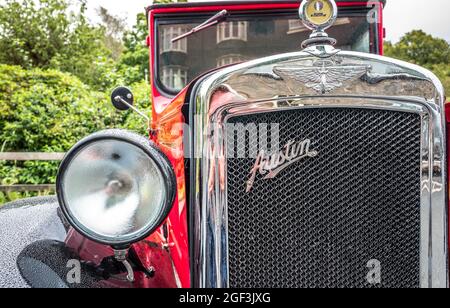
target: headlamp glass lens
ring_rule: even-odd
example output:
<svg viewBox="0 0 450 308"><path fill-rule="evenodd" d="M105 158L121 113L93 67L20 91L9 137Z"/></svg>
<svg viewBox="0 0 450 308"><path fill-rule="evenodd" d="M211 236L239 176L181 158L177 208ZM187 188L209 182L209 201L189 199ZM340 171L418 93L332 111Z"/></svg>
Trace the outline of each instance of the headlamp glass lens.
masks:
<svg viewBox="0 0 450 308"><path fill-rule="evenodd" d="M155 224L160 216L165 200L166 193L161 172L155 162L140 148L127 142L118 140L103 140L89 144L80 150L69 163L63 178L63 192L67 210L69 214L83 229L106 241L110 241L115 238L125 239L137 237L151 226Z"/></svg>

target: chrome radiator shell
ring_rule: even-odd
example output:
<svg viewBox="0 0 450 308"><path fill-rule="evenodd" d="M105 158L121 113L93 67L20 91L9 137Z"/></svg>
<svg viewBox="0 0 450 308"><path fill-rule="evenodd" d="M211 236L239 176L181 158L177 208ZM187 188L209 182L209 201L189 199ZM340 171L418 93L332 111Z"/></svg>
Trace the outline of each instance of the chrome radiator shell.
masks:
<svg viewBox="0 0 450 308"><path fill-rule="evenodd" d="M231 67L212 74L198 85L193 98L193 148L191 170L193 174L191 225L193 252L192 259L193 267L192 271L194 287L229 287L228 221L227 202L227 167L224 155L226 151L225 125L230 117L247 114L309 108L364 108L418 113L422 116L421 216L420 287L448 287L448 220L445 123L443 86L431 72L417 66L375 55L341 51L329 56L314 55L307 52L290 53L262 59Z"/></svg>

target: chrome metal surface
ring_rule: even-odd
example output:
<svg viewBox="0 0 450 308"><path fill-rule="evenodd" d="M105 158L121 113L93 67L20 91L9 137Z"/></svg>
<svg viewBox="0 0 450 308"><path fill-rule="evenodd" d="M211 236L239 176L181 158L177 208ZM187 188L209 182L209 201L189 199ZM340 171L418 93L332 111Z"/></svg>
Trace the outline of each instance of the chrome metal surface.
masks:
<svg viewBox="0 0 450 308"><path fill-rule="evenodd" d="M218 24L224 20L228 15L228 11L227 10L223 10L218 13L209 19L198 26L194 28L188 32L181 35L177 37L172 39L171 42L174 43L178 41L196 33L204 30L210 27Z"/></svg>
<svg viewBox="0 0 450 308"><path fill-rule="evenodd" d="M320 94L328 93L337 88L343 86L344 83L357 79L366 74L370 71L370 66L358 65L353 65L337 66L338 57L335 60L327 59L326 60L320 59L311 64L313 66L295 66L275 67L274 72L285 79L293 79L304 84L306 87L311 88Z"/></svg>
<svg viewBox="0 0 450 308"><path fill-rule="evenodd" d="M129 282L134 282L135 280L134 271L131 265L128 260L128 253L129 249L122 249L120 250L114 250L114 256L117 261L122 263L125 268L127 271L127 277L126 277Z"/></svg>
<svg viewBox="0 0 450 308"><path fill-rule="evenodd" d="M150 118L144 113L137 108L133 106L133 105L129 103L121 97L119 96L117 96L114 98L116 102L119 102L125 105L131 109L138 114L148 122L146 123L150 123ZM150 128L150 125L149 126Z"/></svg>
<svg viewBox="0 0 450 308"><path fill-rule="evenodd" d="M313 30L313 33L311 34L309 39L305 40L302 44L302 48L307 48L308 46L321 45L334 45L338 42L333 38L329 37L325 30L332 26L335 22L338 16L338 9L335 0L307 0L302 2L299 11L299 16L303 23L308 29ZM331 15L328 20L324 23L315 23L308 14L307 12L310 6L313 5L315 10L315 13L319 14L323 14L322 10L327 2L331 9Z"/></svg>
<svg viewBox="0 0 450 308"><path fill-rule="evenodd" d="M94 236L114 244L125 239L135 242L135 237L140 237L156 224L166 198L167 192L162 174L155 162L156 158L151 157L140 148L126 141L117 140L111 139L100 140L87 144L69 159L68 167L64 171L62 185L64 201L68 213L78 225Z"/></svg>
<svg viewBox="0 0 450 308"><path fill-rule="evenodd" d="M319 155L319 152L315 150L311 150L311 142L310 138L302 141L290 140L278 153L270 154L263 150L261 150L256 159L253 167L250 171L250 179L247 180L247 193L250 192L254 184L257 173L264 176L264 180L276 178L278 174L300 160L308 158L313 158Z"/></svg>
<svg viewBox="0 0 450 308"><path fill-rule="evenodd" d="M195 158L193 163L195 178L194 189L193 221L194 258L193 279L195 287L229 287L227 193L227 176L225 132L224 128L230 118L237 115L310 108L358 108L399 111L420 114L422 119L422 169L420 266L422 287L448 287L448 255L447 226L448 222L445 133L444 126L444 97L442 85L432 73L417 66L379 56L352 52L340 52L335 55L328 55L336 69L351 66L370 68L367 72L323 93L319 93L301 79L283 77L276 68L283 67L297 68L312 67L318 57L306 51L269 57L239 65L217 72L201 82L195 94L195 115L196 125L194 143Z"/></svg>
<svg viewBox="0 0 450 308"><path fill-rule="evenodd" d="M68 221L79 233L96 242L117 247L125 246L139 241L145 238L157 228L167 216L172 207L175 196L175 175L168 159L152 142L140 135L123 130L105 130L86 137L76 144L66 155L59 169L57 180L57 193L61 210Z"/></svg>
<svg viewBox="0 0 450 308"><path fill-rule="evenodd" d="M310 3L315 2L312 0L307 0L302 2L299 11L300 18L305 26L309 29L314 31L320 35L325 30L332 26L335 22L337 18L338 14L338 9L335 0L322 0L325 2L329 2L332 7L332 15L326 23L322 24L317 24L311 21L306 12ZM315 5L323 1L317 1L314 3L316 11L321 11L323 8L323 2L322 7L318 7ZM317 34L313 35L317 37Z"/></svg>
<svg viewBox="0 0 450 308"><path fill-rule="evenodd" d="M334 46L330 45L313 45L308 47L307 47L302 51L319 58L328 58L333 56L339 53L342 50L334 48Z"/></svg>
<svg viewBox="0 0 450 308"><path fill-rule="evenodd" d="M372 287L367 278L369 260L375 260L381 265L379 287L412 288L420 286L420 239L421 153L422 115L417 113L361 108L304 108L253 114L244 114L231 117L227 123L240 123L249 128L255 125L262 128L258 131L239 132L227 130L227 154L233 148L241 155L227 155L227 202L229 257L229 282L231 288L247 288L255 285L262 288L300 288L304 287L339 288L357 288ZM245 184L241 178L246 176L253 165L253 155L242 155L250 152L254 143L272 152L298 136L311 138L311 149L320 151L318 156L299 161L280 173L275 179L265 180L258 174L251 192L245 193ZM270 139L265 137L262 123L276 123L278 134L267 134ZM257 132L259 141L252 138Z"/></svg>

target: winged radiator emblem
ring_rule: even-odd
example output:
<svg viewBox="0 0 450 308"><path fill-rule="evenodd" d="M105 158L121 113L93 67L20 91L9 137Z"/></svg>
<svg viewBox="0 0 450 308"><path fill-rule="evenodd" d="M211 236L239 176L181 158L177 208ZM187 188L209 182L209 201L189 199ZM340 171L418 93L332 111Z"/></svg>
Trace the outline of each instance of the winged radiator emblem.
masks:
<svg viewBox="0 0 450 308"><path fill-rule="evenodd" d="M371 67L367 65L337 65L334 61L328 60L319 60L312 66L297 66L275 67L274 72L284 79L291 79L303 83L306 87L314 89L317 92L321 94L325 94L332 91L337 88L341 87L345 82L359 78L367 74L371 69Z"/></svg>

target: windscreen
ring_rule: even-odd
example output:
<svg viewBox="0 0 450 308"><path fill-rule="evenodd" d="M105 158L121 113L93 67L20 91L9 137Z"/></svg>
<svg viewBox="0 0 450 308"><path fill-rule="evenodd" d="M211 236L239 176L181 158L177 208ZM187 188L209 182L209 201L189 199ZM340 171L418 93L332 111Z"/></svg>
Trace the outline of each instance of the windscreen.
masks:
<svg viewBox="0 0 450 308"><path fill-rule="evenodd" d="M172 43L172 39L187 32L213 15L191 16L184 18L159 19L157 23L158 40L157 49L158 56L156 77L159 87L165 92L175 94L195 78L203 73L215 68L273 55L301 50L301 43L310 36L311 31L305 27L295 13L287 14L273 14L249 15L234 16L221 23L176 42ZM365 52L377 53L376 24L370 23L365 12L351 12L340 16L333 27L327 30L328 35L338 40L338 49Z"/></svg>

